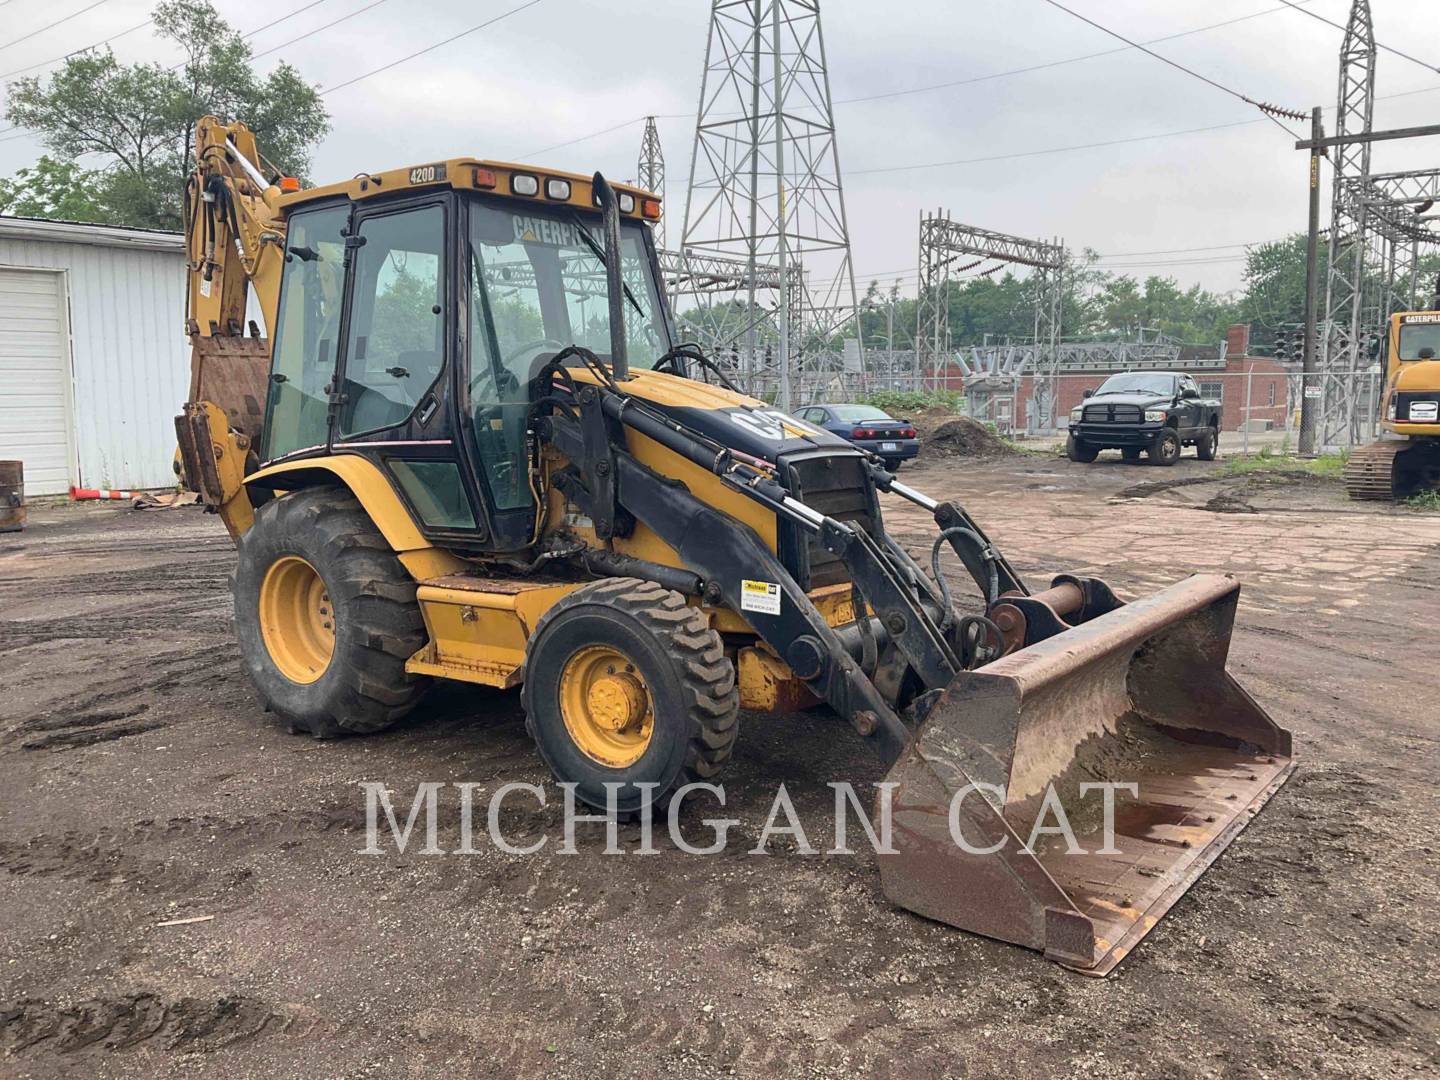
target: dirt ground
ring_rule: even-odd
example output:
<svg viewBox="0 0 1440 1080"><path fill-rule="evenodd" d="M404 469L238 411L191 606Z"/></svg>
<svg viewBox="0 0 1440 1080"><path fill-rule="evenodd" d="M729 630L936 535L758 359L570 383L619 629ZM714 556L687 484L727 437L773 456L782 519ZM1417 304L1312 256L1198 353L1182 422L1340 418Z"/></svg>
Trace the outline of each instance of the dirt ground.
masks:
<svg viewBox="0 0 1440 1080"><path fill-rule="evenodd" d="M412 794L419 781L540 782L547 776L524 731L517 694L446 688L395 732L328 743L291 735L257 707L239 671L227 615L232 550L216 520L189 509L149 514L108 507L35 509L29 531L0 541L0 1075L46 1077L548 1075L1371 1077L1434 1075L1440 1069L1435 768L1440 764L1440 636L1433 632L1440 515L1347 503L1334 482L1228 479L1190 457L1170 471L1104 458L1091 467L1033 455L976 464L958 458L906 468L911 485L965 502L1032 582L1058 570L1100 574L1132 598L1198 570L1234 572L1246 583L1230 667L1295 740L1300 769L1267 808L1109 980L1082 979L1027 951L946 928L892 907L882 896L873 856L805 857L783 842L766 855L688 856L661 842L659 855L602 857L603 829L582 830L579 855L508 856L480 843L472 856L364 855L364 780ZM867 748L835 719L812 713L773 721L748 717L725 784L740 836L758 834L777 783L785 780L803 819L827 821L832 778L869 784L881 775ZM556 834L561 810L516 799L505 820L513 838ZM922 515L895 509L891 528L917 545L928 530ZM457 816L441 815L440 846L458 846Z"/></svg>

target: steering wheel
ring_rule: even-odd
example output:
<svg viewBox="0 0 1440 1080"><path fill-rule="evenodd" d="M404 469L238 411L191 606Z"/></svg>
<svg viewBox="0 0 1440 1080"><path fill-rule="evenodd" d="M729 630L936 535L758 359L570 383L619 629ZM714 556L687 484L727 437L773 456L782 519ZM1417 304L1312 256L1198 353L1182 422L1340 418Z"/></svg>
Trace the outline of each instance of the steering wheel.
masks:
<svg viewBox="0 0 1440 1080"><path fill-rule="evenodd" d="M523 344L513 349L505 355L502 361L502 365L506 371L511 370L512 361L524 354L531 351L538 352L542 346L551 345L555 346L557 351L564 348L564 343L547 337L543 337Z"/></svg>

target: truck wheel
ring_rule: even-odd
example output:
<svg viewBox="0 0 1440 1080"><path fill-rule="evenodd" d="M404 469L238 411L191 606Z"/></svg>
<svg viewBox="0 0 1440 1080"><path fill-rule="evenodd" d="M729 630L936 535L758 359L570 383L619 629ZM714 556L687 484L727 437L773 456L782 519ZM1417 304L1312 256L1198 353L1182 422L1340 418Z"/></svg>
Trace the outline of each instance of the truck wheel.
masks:
<svg viewBox="0 0 1440 1080"><path fill-rule="evenodd" d="M406 673L405 662L426 643L426 632L416 599L416 586L370 518L347 490L318 486L277 498L257 509L253 526L239 538L233 588L237 634L243 663L263 703L297 729L322 737L376 732L390 726L417 705L429 681Z"/></svg>
<svg viewBox="0 0 1440 1080"><path fill-rule="evenodd" d="M1219 432L1215 427L1210 427L1196 442L1198 459L1205 461L1214 461L1218 456Z"/></svg>
<svg viewBox="0 0 1440 1080"><path fill-rule="evenodd" d="M1089 463L1095 461L1098 456L1099 450L1090 446L1082 440L1078 440L1072 435L1067 438L1066 452L1069 459L1076 462Z"/></svg>
<svg viewBox="0 0 1440 1080"><path fill-rule="evenodd" d="M606 808L606 783L619 783L617 810L629 815L648 802L661 806L683 784L713 779L730 755L738 732L738 695L734 667L725 654L722 639L698 610L687 605L681 594L638 579L616 578L587 585L565 596L541 618L528 644L522 700L527 724L541 755L559 782L575 782L577 798L594 808ZM653 789L635 789L636 784L654 784Z"/></svg>
<svg viewBox="0 0 1440 1080"><path fill-rule="evenodd" d="M1142 452L1141 448L1135 447L1126 447L1122 449L1123 459L1128 462L1135 462L1139 460Z"/></svg>
<svg viewBox="0 0 1440 1080"><path fill-rule="evenodd" d="M1156 439L1149 451L1149 457L1152 464L1166 466L1173 466L1179 460L1181 452L1181 443L1177 432L1172 429L1165 429Z"/></svg>

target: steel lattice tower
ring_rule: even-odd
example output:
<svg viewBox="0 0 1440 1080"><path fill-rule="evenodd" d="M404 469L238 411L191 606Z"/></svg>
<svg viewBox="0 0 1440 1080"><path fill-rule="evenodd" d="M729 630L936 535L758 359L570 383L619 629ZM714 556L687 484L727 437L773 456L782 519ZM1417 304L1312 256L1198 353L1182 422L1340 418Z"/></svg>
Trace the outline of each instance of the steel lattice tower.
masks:
<svg viewBox="0 0 1440 1080"><path fill-rule="evenodd" d="M637 168L637 185L660 196L663 208L665 197L665 164L657 128L655 116L647 116ZM655 226L655 243L658 248L664 248L665 228L664 213Z"/></svg>
<svg viewBox="0 0 1440 1080"><path fill-rule="evenodd" d="M791 407L792 374L825 365L823 354L836 336L851 326L859 337L858 308L818 0L713 0L680 249L681 257L710 255L743 260L749 279L744 300L731 302L743 314L744 371L774 367L780 407ZM797 283L767 294L760 280Z"/></svg>
<svg viewBox="0 0 1440 1080"><path fill-rule="evenodd" d="M1322 447L1356 442L1358 372L1368 363L1367 336L1381 325L1374 287L1368 288L1375 239L1366 196L1371 185L1371 143L1345 143L1334 148L1334 177L1327 268L1322 410L1316 434ZM1341 136L1367 133L1372 130L1377 57L1370 0L1354 0L1341 49L1335 134Z"/></svg>

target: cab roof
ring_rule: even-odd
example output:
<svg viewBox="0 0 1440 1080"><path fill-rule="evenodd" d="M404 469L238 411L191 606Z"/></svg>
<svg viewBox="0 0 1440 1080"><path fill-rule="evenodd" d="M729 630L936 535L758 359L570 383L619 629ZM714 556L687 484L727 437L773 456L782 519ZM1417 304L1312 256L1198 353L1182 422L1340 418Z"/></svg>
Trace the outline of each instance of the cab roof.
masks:
<svg viewBox="0 0 1440 1080"><path fill-rule="evenodd" d="M375 173L361 173L348 180L283 194L278 204L286 214L310 202L341 196L357 201L432 188L447 188L496 194L520 201L565 206L593 211L596 206L591 177L552 169L544 169L521 164L466 158L454 158ZM631 199L620 198L622 216L654 221L660 217L660 199L654 194L631 184L611 183L618 196L630 195Z"/></svg>

